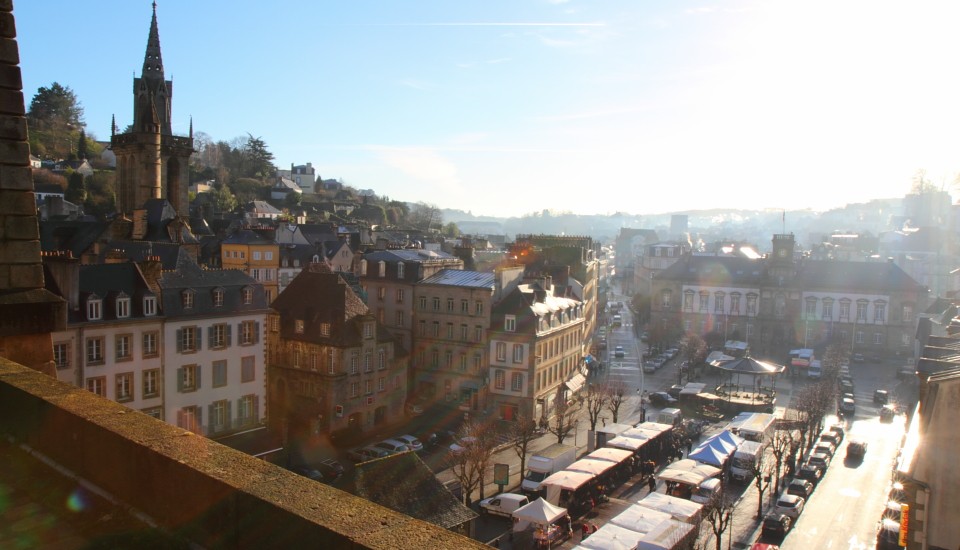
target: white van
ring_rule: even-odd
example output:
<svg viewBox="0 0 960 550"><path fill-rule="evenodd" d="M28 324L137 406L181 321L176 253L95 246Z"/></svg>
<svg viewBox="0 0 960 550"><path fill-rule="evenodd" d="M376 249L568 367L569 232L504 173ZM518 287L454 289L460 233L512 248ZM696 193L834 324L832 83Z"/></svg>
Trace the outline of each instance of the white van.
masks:
<svg viewBox="0 0 960 550"><path fill-rule="evenodd" d="M709 503L715 496L719 494L722 489L722 483L720 479L716 478L711 478L702 482L693 493L691 496L691 501L703 504Z"/></svg>
<svg viewBox="0 0 960 550"><path fill-rule="evenodd" d="M480 502L481 511L490 514L510 517L513 512L529 503L528 496L511 493L504 493L499 495L485 499Z"/></svg>

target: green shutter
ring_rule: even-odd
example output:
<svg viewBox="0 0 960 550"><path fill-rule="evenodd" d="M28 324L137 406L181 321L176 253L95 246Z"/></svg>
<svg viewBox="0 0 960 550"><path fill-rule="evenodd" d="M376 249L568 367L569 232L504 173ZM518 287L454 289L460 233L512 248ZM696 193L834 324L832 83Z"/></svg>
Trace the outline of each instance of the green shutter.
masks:
<svg viewBox="0 0 960 550"><path fill-rule="evenodd" d="M196 350L199 351L202 349L202 331L199 327L195 327L191 330L194 330L196 338Z"/></svg>
<svg viewBox="0 0 960 550"><path fill-rule="evenodd" d="M259 343L260 339L260 323L258 322L254 322L254 336L253 343Z"/></svg>
<svg viewBox="0 0 960 550"><path fill-rule="evenodd" d="M183 351L183 329L176 329L176 348L178 353Z"/></svg>
<svg viewBox="0 0 960 550"><path fill-rule="evenodd" d="M178 392L182 393L184 388L184 370L182 367L177 369L177 388ZM178 417L178 425L179 423L179 416ZM179 411L178 414L179 415Z"/></svg>
<svg viewBox="0 0 960 550"><path fill-rule="evenodd" d="M226 327L226 345L227 347L232 346L232 327L229 323L225 325Z"/></svg>
<svg viewBox="0 0 960 550"><path fill-rule="evenodd" d="M195 368L195 378L196 382L195 389L199 390L201 387L201 380L202 366L198 364Z"/></svg>

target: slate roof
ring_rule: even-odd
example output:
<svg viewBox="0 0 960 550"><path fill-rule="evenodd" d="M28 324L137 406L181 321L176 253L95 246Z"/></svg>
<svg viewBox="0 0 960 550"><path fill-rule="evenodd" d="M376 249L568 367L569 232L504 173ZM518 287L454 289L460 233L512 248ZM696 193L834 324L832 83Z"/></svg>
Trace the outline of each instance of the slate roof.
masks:
<svg viewBox="0 0 960 550"><path fill-rule="evenodd" d="M111 251L118 250L122 251L129 260L136 262L141 262L152 256L159 257L163 269L168 270L176 269L180 255L188 255L187 251L179 244L174 243L143 241L118 241L112 241L101 249L98 259L101 263Z"/></svg>
<svg viewBox="0 0 960 550"><path fill-rule="evenodd" d="M389 250L377 251L365 254L363 258L370 262L385 261L389 262L393 261L414 262L441 260L457 260L457 257L441 251L432 251L421 249L401 249L397 250Z"/></svg>
<svg viewBox="0 0 960 550"><path fill-rule="evenodd" d="M718 256L692 256L688 255L681 258L671 266L656 274L654 278L713 285L724 284L738 286L755 286L763 284L766 279L766 267L763 261L740 257Z"/></svg>
<svg viewBox="0 0 960 550"><path fill-rule="evenodd" d="M180 254L175 271L164 271L159 278L163 311L167 317L189 317L216 314L229 315L266 310L268 306L263 286L241 270L230 269L224 270L207 270L202 268L187 255ZM195 291L193 308L184 309L181 292L188 289ZM214 307L212 292L216 287L224 289L223 306ZM253 291L253 298L250 304L242 304L241 290L248 287Z"/></svg>
<svg viewBox="0 0 960 550"><path fill-rule="evenodd" d="M46 251L70 251L75 258L79 258L83 253L90 249L93 244L109 231L110 222L96 221L74 221L44 220L39 223L41 250Z"/></svg>
<svg viewBox="0 0 960 550"><path fill-rule="evenodd" d="M194 244L198 242L186 220L181 219L171 204L165 199L148 199L144 205L147 215L147 231L143 240L158 242L173 242Z"/></svg>
<svg viewBox="0 0 960 550"><path fill-rule="evenodd" d="M414 452L406 452L366 462L357 465L352 484L345 489L357 496L420 520L448 529L464 524L478 517L477 513L462 504L436 477Z"/></svg>
<svg viewBox="0 0 960 550"><path fill-rule="evenodd" d="M86 300L92 293L103 300L102 315L102 320L117 320L116 314L115 299L123 295L130 298L130 317L135 318L143 316L142 307L142 296L154 294L149 289L142 273L136 264L131 262L124 263L79 265L78 278L77 282L81 304L78 310L69 312L71 322L86 322L86 309L84 305Z"/></svg>
<svg viewBox="0 0 960 550"><path fill-rule="evenodd" d="M821 289L829 289L834 290L847 289L859 292L888 292L897 290L904 291L920 291L926 288L918 283L897 265L892 262L863 262L830 260L818 261L814 260L802 262L793 283L804 290Z"/></svg>
<svg viewBox="0 0 960 550"><path fill-rule="evenodd" d="M258 214L279 214L282 212L265 201L256 200L247 203L243 209L247 212Z"/></svg>
<svg viewBox="0 0 960 550"><path fill-rule="evenodd" d="M241 229L223 240L223 244L265 245L275 244L273 240L265 238L253 230L247 229Z"/></svg>
<svg viewBox="0 0 960 550"><path fill-rule="evenodd" d="M453 286L471 288L492 289L495 285L495 277L494 273L448 269L444 269L433 275L419 282L420 285L432 285Z"/></svg>

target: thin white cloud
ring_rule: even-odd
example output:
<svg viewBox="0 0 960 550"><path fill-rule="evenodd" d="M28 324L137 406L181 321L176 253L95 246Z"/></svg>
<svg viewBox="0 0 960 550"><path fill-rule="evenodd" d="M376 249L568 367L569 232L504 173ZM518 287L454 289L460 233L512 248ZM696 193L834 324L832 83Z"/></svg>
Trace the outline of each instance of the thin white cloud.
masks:
<svg viewBox="0 0 960 550"><path fill-rule="evenodd" d="M399 81L399 84L403 86L423 91L428 91L433 87L427 82L426 82L412 78L407 78Z"/></svg>
<svg viewBox="0 0 960 550"><path fill-rule="evenodd" d="M511 61L511 58L499 58L497 59L491 59L486 61L487 64L499 64Z"/></svg>
<svg viewBox="0 0 960 550"><path fill-rule="evenodd" d="M715 7L702 6L701 7L691 8L684 9L684 13L690 15L699 15L713 13L717 11Z"/></svg>

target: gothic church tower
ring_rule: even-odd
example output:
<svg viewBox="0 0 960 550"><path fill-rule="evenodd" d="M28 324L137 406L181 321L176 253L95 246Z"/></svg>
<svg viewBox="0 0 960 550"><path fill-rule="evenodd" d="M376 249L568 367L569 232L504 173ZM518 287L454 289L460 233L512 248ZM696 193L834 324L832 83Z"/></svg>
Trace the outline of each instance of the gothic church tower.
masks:
<svg viewBox="0 0 960 550"><path fill-rule="evenodd" d="M116 134L116 125L112 126L111 147L116 156L116 174L117 208L120 213L129 213L144 206L145 201L158 198L167 199L181 217L189 217L188 190L189 180L188 161L193 151L192 121L190 137L174 136L171 129L171 106L173 90L172 80L165 80L160 45L155 2L153 2L153 15L140 79L134 77L134 122L128 133Z"/></svg>

